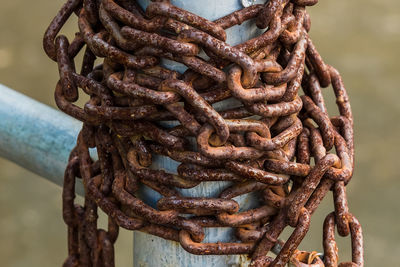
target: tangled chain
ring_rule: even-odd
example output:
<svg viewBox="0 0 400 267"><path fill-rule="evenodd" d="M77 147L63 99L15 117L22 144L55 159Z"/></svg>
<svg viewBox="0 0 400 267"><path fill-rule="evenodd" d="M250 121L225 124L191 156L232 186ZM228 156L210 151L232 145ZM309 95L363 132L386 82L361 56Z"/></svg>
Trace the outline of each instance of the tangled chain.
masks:
<svg viewBox="0 0 400 267"><path fill-rule="evenodd" d="M304 6L315 5L317 0L270 0L266 5L251 5L213 22L172 5L169 1L153 1L144 12L134 0L68 0L51 23L44 36L44 48L48 56L58 63L60 78L55 90L55 100L61 110L84 123L65 172L63 192L63 216L68 228L68 257L63 266L114 266L114 245L120 227L144 232L178 242L191 254L251 254L251 266L283 266L289 261L300 266L338 266L338 254L335 239L335 225L341 236L352 236L352 262L343 263L339 266L363 266L363 251L361 225L348 210L345 186L351 179L354 165L353 120L348 96L337 70L323 62L308 34L311 22ZM309 229L310 217L329 190L333 191L334 211L325 218L323 234L324 262L314 253L302 253L296 249ZM257 37L235 46L226 43L226 29L252 19L265 32ZM206 181L230 181L229 185L217 197L183 197L177 188L192 188ZM204 227L230 227L235 229L237 243L201 243L204 238ZM175 174L152 168L152 158L157 155L168 157L180 163ZM320 88L333 87L340 116L329 117ZM64 24L74 12L78 17L79 31L71 42L63 35L58 35ZM162 195L154 209L138 198L137 192L140 186L148 187ZM256 192L260 199L258 207L242 211L234 197ZM74 203L76 178L82 178L85 191L85 201L83 207ZM184 64L188 68L183 74L160 65L161 58ZM98 206L110 217L107 231L96 227ZM78 87L90 97L83 108L74 104L78 99ZM277 238L287 226L295 228L285 243ZM85 47L80 73L76 72L74 58ZM282 247L275 259L266 255L280 241ZM227 99L236 104L217 108L216 104ZM92 160L89 148L97 148L98 160ZM105 58L100 65L93 66L97 58ZM305 95L299 96L300 86Z"/></svg>

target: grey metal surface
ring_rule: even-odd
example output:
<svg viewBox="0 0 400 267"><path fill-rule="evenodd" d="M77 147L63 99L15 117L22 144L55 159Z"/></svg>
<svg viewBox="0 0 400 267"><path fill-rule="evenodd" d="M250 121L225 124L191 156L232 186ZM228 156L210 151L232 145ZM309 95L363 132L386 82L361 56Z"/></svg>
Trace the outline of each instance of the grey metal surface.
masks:
<svg viewBox="0 0 400 267"><path fill-rule="evenodd" d="M69 153L75 145L78 132L81 127L81 123L75 119L52 108L4 86L0 84L0 156L6 158L27 169L57 184L62 185L64 169L67 163Z"/></svg>

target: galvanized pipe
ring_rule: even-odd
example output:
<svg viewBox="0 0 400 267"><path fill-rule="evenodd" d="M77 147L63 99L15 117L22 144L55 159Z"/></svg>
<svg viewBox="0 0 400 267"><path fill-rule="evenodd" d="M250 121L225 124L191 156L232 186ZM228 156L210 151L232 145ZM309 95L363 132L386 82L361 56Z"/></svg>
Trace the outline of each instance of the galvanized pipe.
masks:
<svg viewBox="0 0 400 267"><path fill-rule="evenodd" d="M237 266L247 266L249 263L248 257L244 255L214 256L194 255L187 252L176 242L166 240L140 232L134 232L134 267L141 267L166 266L182 267ZM172 4L210 20L215 20L242 8L244 4L266 3L266 0L253 1L251 0L219 0L221 1L209 0L199 1L171 0ZM226 30L227 36L227 43L231 45L236 45L261 34L262 30L258 29L253 21L250 20ZM229 182L204 182L199 185L191 189L186 189L180 190L181 194L185 196L206 197L218 197L219 193L231 183ZM205 228L206 237L203 242L231 242L235 240L234 234L230 228ZM151 168L164 169L171 173L176 173L176 168L178 163L166 157L157 156ZM139 191L141 199L154 207L157 200L161 198L160 194L146 187ZM257 200L254 194L248 194L234 199L240 204L241 210L246 210L254 206ZM170 69L183 73L186 69L185 65L168 60L163 60L162 64ZM229 106L231 108L240 103L233 99L229 99L217 104L216 109ZM145 9L150 1L148 0L139 0L140 5ZM173 122L172 124L164 126L173 126Z"/></svg>
<svg viewBox="0 0 400 267"><path fill-rule="evenodd" d="M65 114L0 84L0 156L5 158L53 182L62 186L64 170L67 164L69 154L76 143L77 135L83 123Z"/></svg>

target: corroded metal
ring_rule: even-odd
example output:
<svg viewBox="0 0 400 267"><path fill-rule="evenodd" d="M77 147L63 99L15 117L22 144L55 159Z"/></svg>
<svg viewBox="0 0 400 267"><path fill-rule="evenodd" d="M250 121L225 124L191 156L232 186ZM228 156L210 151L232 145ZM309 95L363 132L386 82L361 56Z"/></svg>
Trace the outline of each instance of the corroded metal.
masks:
<svg viewBox="0 0 400 267"><path fill-rule="evenodd" d="M64 266L114 266L113 245L118 234L118 226L151 234L179 243L188 252L199 255L227 255L246 254L251 257L250 266L284 266L290 261L298 266L303 259L296 258L297 248L309 229L311 216L329 190L334 190L334 212L327 216L324 226L324 265L333 266L338 263L333 226L338 225L338 234L352 237L353 262L341 264L363 266L363 250L361 226L348 210L345 187L352 177L354 165L353 120L348 96L338 71L324 63L309 35L310 19L305 9L318 1L271 0L264 4L254 4L220 18L211 20L174 5L169 1L153 1L143 10L140 2L120 0L68 0L45 32L44 47L49 57L57 62L60 76L55 92L56 103L61 110L84 123L65 173L63 196L63 215L68 228L69 255ZM243 23L252 23L262 30L257 36L239 43L229 43L229 29ZM321 90L331 84L338 102L339 116L329 117ZM63 25L74 12L78 17L79 32L71 42L59 33ZM233 230L226 240L206 241L206 228L225 228ZM294 227L293 231L274 259L266 255L278 242L279 236L287 226ZM220 182L216 195L198 196L193 189L209 181ZM82 179L85 190L84 206L74 205L74 184L76 179ZM109 217L108 231L97 228L97 211L100 207ZM151 206L142 198L143 188L157 192L161 197ZM160 156L178 161L175 169L161 169L157 160ZM246 206L238 199L250 193L260 198L256 206ZM80 90L91 97L83 107L77 106ZM76 72L75 57L82 50L84 55L80 73ZM89 149L97 147L98 161L90 158ZM307 264L321 264L321 259L313 257ZM98 58L102 58L101 65L93 66ZM167 62L177 62L174 67Z"/></svg>

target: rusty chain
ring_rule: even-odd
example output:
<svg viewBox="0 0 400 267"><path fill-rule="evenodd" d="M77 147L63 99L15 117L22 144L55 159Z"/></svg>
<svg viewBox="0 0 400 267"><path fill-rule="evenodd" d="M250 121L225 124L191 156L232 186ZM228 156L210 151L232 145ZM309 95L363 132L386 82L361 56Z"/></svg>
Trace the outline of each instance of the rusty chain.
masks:
<svg viewBox="0 0 400 267"><path fill-rule="evenodd" d="M144 232L178 242L188 252L196 254L250 254L253 266L283 266L290 261L297 266L338 266L338 252L335 240L335 224L340 236L352 236L352 262L340 263L339 266L363 266L363 246L361 226L348 209L345 186L351 180L354 164L353 119L348 96L338 70L324 63L309 36L310 19L305 7L317 4L317 0L271 0L264 5L250 5L213 22L172 5L169 1L154 1L143 11L134 0L68 0L50 24L44 36L44 48L48 56L58 63L60 77L55 90L55 101L62 111L83 122L83 126L65 172L63 191L63 218L68 227L68 256L63 266L114 266L114 245L120 227ZM324 261L315 253L296 250L310 226L310 217L329 190L333 191L334 211L325 218L323 235ZM226 43L226 29L252 19L265 32L257 37L235 46ZM176 188L192 188L205 181L231 181L230 185L217 197L183 197ZM232 227L236 230L237 243L202 243L205 227ZM151 168L154 155L165 156L181 163L174 174ZM261 198L258 208L238 212L241 206L232 198L255 191ZM136 194L139 186L146 186L162 195L156 209L143 202ZM340 116L329 117L321 89L329 86L333 87ZM79 31L71 41L59 33L66 22L74 13L78 18ZM159 65L161 58L183 63L188 69L182 74ZM82 179L85 191L84 206L74 203L76 179ZM108 230L97 228L98 207L109 216ZM213 105L228 99L235 99L241 104L234 108L215 109ZM287 226L295 228L285 243L277 239ZM79 99L78 88L90 98L82 108L75 103ZM274 259L266 255L279 242L282 248ZM80 71L76 72L75 59L82 50L83 57ZM98 160L92 160L89 148L97 148ZM164 121L178 121L175 127L166 127ZM101 65L94 66L101 57Z"/></svg>

